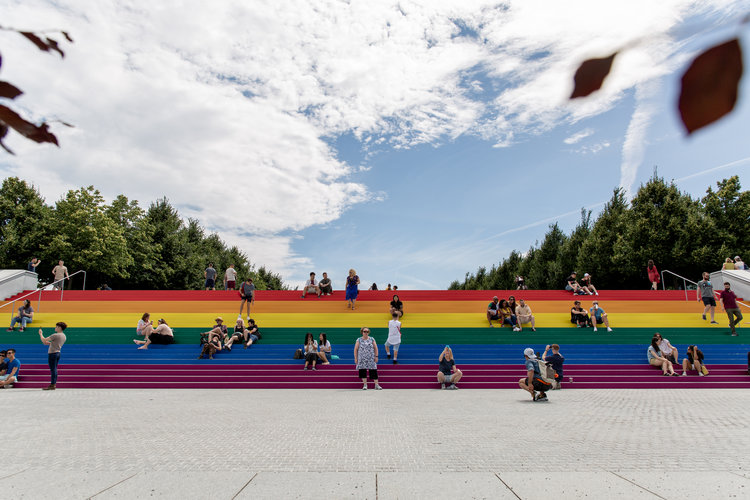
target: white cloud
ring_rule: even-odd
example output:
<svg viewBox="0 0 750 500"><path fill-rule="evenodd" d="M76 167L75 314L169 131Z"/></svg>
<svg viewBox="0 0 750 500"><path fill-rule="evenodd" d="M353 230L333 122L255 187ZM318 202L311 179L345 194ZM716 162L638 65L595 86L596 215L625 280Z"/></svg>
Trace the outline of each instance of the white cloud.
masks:
<svg viewBox="0 0 750 500"><path fill-rule="evenodd" d="M408 148L422 143L439 144L467 134L480 135L496 147L509 147L529 134L538 134L609 110L634 87L641 89L672 70L669 59L679 44L664 34L694 13L720 8L724 14L742 11L742 2L725 0L699 3L686 0L636 1L616 4L591 0L556 3L527 1L504 4L481 0L350 2L308 0L233 2L151 2L6 0L2 25L28 29L58 27L68 30L76 40L63 60L37 51L18 35L3 32L3 76L27 92L18 102L41 117L52 113L76 125L75 129L56 129L63 146L60 150L9 138L19 157L0 160L3 173L33 180L53 200L68 188L94 184L110 197L121 192L145 202L166 195L187 216L193 216L228 241L242 241L252 259L293 275L309 262L293 254L291 232L337 220L351 205L386 196L371 192L356 177L366 170L342 162L328 141L340 134L353 134L367 148ZM617 56L613 70L600 93L585 99L568 102L575 67L585 58L607 54L640 37L646 41ZM631 187L639 161L637 142L648 120L647 108L639 102L623 150L622 185Z"/></svg>
<svg viewBox="0 0 750 500"><path fill-rule="evenodd" d="M594 130L590 128L587 128L568 137L562 141L566 144L570 145L575 144L579 142L585 138L591 136L594 132Z"/></svg>

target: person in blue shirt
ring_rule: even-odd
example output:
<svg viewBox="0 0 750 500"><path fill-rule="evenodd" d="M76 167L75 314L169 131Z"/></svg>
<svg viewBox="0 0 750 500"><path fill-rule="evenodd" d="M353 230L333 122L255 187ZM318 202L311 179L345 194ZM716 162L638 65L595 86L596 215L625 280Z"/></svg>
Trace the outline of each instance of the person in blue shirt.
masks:
<svg viewBox="0 0 750 500"><path fill-rule="evenodd" d="M591 308L589 309L591 317L591 321L593 324L593 331L595 332L598 330L596 326L603 323L607 328L607 332L612 332L607 315L603 308L599 307L598 301L594 301Z"/></svg>
<svg viewBox="0 0 750 500"><path fill-rule="evenodd" d="M4 388L17 382L19 374L21 363L15 356L15 349L7 349L7 358L8 366L7 364L6 374L0 376L0 388Z"/></svg>

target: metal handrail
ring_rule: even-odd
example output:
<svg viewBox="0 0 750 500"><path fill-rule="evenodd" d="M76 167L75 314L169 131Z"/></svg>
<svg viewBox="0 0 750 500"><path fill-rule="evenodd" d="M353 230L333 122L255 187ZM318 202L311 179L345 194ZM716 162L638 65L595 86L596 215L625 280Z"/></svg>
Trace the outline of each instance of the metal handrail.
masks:
<svg viewBox="0 0 750 500"><path fill-rule="evenodd" d="M661 278L663 290L666 290L664 278L664 273L668 273L683 280L683 288L685 292L685 300L689 302L687 290L685 282L689 282L697 286L697 282L695 282L678 274L668 270L661 270Z"/></svg>
<svg viewBox="0 0 750 500"><path fill-rule="evenodd" d="M66 279L71 280L69 279L78 274L83 273L84 277L83 284L83 290L85 290L86 278L87 271L83 270L79 270L68 276L54 282L36 290L31 291L24 295L4 304L0 305L0 309L12 304L11 313L12 318L15 311L15 303L26 298L36 293L39 293L37 310L34 312L39 312L41 301L41 293L45 288L47 286L54 285L60 282L64 282ZM60 300L61 302L63 300L64 290L64 286L59 290L61 291Z"/></svg>

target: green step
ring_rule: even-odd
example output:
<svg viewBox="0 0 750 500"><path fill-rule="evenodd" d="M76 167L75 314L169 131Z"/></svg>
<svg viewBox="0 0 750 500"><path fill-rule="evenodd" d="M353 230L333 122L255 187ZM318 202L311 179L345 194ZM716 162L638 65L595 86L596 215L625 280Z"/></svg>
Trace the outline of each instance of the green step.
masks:
<svg viewBox="0 0 750 500"><path fill-rule="evenodd" d="M619 328L610 333L604 328L595 333L590 329L562 328L538 328L536 332L526 329L521 332L513 332L507 328L416 328L403 330L403 343L418 344L521 344L529 342L537 344L555 343L562 344L648 344L654 332L658 331L673 344L742 344L750 341L750 329L746 336L741 328L739 337L731 337L728 327L707 328ZM302 344L307 331L313 333L317 339L319 333L325 332L332 344L342 344L353 343L360 335L358 328L307 329L303 328L261 328L264 343L283 344ZM133 328L79 328L71 327L66 330L68 344L130 344L136 336ZM30 328L23 332L0 332L0 345L39 343L38 329ZM183 344L198 344L202 328L176 328L175 332L176 342ZM371 328L371 334L380 344L387 338L387 328ZM45 336L52 333L52 329L45 329Z"/></svg>

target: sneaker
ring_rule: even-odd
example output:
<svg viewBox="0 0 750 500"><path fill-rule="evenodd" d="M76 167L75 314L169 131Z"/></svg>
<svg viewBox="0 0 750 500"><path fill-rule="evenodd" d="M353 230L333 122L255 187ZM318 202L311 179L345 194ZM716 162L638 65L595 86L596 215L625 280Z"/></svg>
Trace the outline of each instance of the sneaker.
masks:
<svg viewBox="0 0 750 500"><path fill-rule="evenodd" d="M706 320L707 319L705 314L703 314L702 317L703 320Z"/></svg>
<svg viewBox="0 0 750 500"><path fill-rule="evenodd" d="M548 399L546 395L546 393L541 393L537 396L536 401L548 401Z"/></svg>
<svg viewBox="0 0 750 500"><path fill-rule="evenodd" d="M593 330L595 332L599 331L598 330L597 327L594 327Z"/></svg>
<svg viewBox="0 0 750 500"><path fill-rule="evenodd" d="M458 387L454 384L450 385L447 389L452 390L458 390Z"/></svg>
<svg viewBox="0 0 750 500"><path fill-rule="evenodd" d="M611 327L607 327L607 331L610 332L612 332L613 331Z"/></svg>
<svg viewBox="0 0 750 500"><path fill-rule="evenodd" d="M594 294L597 296L599 296L599 293L597 292Z"/></svg>
<svg viewBox="0 0 750 500"><path fill-rule="evenodd" d="M368 389L366 384L364 384L362 388L362 390L366 390Z"/></svg>
<svg viewBox="0 0 750 500"><path fill-rule="evenodd" d="M535 392L533 393L532 394L532 400L535 401L536 401L538 396L536 392Z"/></svg>
<svg viewBox="0 0 750 500"><path fill-rule="evenodd" d="M387 359L391 359L391 354L389 353L387 353Z"/></svg>
<svg viewBox="0 0 750 500"><path fill-rule="evenodd" d="M7 328L6 331L9 332L13 332L14 330L14 328Z"/></svg>
<svg viewBox="0 0 750 500"><path fill-rule="evenodd" d="M717 321L713 320L709 323L712 324L719 324Z"/></svg>
<svg viewBox="0 0 750 500"><path fill-rule="evenodd" d="M687 376L687 373L683 371L682 374L682 376Z"/></svg>
<svg viewBox="0 0 750 500"><path fill-rule="evenodd" d="M731 336L736 337L739 335L735 332L732 332Z"/></svg>
<svg viewBox="0 0 750 500"><path fill-rule="evenodd" d="M445 389L446 387L445 383L441 383L441 390Z"/></svg>
<svg viewBox="0 0 750 500"><path fill-rule="evenodd" d="M313 366L312 369L314 371L316 371L317 370L315 366Z"/></svg>
<svg viewBox="0 0 750 500"><path fill-rule="evenodd" d="M306 297L303 295L302 294L301 299L304 299Z"/></svg>
<svg viewBox="0 0 750 500"><path fill-rule="evenodd" d="M706 375L702 372L697 373L702 377Z"/></svg>
<svg viewBox="0 0 750 500"><path fill-rule="evenodd" d="M241 313L239 316L238 314L237 320L241 320L242 318Z"/></svg>
<svg viewBox="0 0 750 500"><path fill-rule="evenodd" d="M679 374L675 372L676 373L672 373L672 376L681 376Z"/></svg>
<svg viewBox="0 0 750 500"><path fill-rule="evenodd" d="M374 388L376 389L374 390L381 390L383 389L380 385L376 383Z"/></svg>
<svg viewBox="0 0 750 500"><path fill-rule="evenodd" d="M306 371L307 369L308 371L308 367L306 366L304 366L303 369L304 370Z"/></svg>

